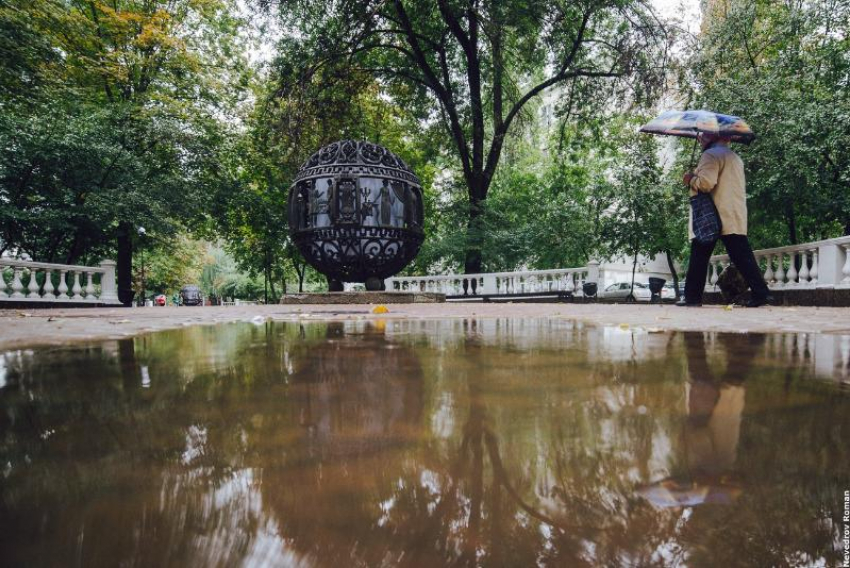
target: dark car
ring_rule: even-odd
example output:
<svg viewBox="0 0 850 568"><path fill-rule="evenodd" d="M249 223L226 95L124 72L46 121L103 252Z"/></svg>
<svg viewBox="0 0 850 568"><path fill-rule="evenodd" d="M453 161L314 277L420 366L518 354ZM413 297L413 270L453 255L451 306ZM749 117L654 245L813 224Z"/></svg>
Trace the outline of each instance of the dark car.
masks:
<svg viewBox="0 0 850 568"><path fill-rule="evenodd" d="M182 288L180 292L181 304L186 306L203 305L203 300L199 286L187 285Z"/></svg>

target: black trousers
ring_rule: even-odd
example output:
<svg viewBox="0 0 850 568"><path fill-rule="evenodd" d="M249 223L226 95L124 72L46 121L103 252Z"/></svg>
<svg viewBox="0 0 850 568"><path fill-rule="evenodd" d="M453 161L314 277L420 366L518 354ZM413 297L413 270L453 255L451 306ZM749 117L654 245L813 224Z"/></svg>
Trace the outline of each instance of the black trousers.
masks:
<svg viewBox="0 0 850 568"><path fill-rule="evenodd" d="M729 234L720 237L726 248L732 263L740 271L750 288L753 298L762 299L768 296L769 292L746 235ZM690 260L685 285L685 301L692 303L701 302L706 281L709 261L717 241L703 245L694 238L691 242Z"/></svg>

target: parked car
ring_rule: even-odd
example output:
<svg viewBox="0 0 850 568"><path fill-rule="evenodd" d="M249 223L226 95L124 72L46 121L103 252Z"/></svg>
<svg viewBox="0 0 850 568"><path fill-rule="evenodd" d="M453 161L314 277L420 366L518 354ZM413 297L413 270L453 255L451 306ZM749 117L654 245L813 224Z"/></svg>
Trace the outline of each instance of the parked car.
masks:
<svg viewBox="0 0 850 568"><path fill-rule="evenodd" d="M181 305L188 306L194 306L203 305L203 298L199 287L194 285L187 285L182 287L180 293L181 301Z"/></svg>
<svg viewBox="0 0 850 568"><path fill-rule="evenodd" d="M673 284L666 284L661 291L661 296L662 300L674 300L676 297L676 293Z"/></svg>
<svg viewBox="0 0 850 568"><path fill-rule="evenodd" d="M651 298L651 293L647 285L636 282L634 284L633 297L632 299L631 282L620 282L611 284L604 289L601 296L606 299L612 299L626 301L634 301L649 302Z"/></svg>
<svg viewBox="0 0 850 568"><path fill-rule="evenodd" d="M165 306L167 302L167 298L164 294L160 294L154 297L154 305L159 306Z"/></svg>

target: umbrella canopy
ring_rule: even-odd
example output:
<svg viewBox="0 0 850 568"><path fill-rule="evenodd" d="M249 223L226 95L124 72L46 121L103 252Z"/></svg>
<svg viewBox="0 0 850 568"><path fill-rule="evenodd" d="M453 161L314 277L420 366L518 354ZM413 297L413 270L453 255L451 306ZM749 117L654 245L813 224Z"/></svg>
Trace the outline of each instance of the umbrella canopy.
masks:
<svg viewBox="0 0 850 568"><path fill-rule="evenodd" d="M639 132L662 135L668 135L692 138L696 138L699 132L716 134L728 138L733 141L748 144L754 139L755 135L747 123L739 117L721 114L703 110L687 110L683 111L669 111L665 112L642 127Z"/></svg>

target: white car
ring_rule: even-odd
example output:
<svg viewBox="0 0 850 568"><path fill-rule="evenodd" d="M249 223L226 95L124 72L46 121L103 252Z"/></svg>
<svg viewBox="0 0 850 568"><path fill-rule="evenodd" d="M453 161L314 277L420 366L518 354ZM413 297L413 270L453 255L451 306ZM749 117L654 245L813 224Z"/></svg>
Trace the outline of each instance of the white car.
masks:
<svg viewBox="0 0 850 568"><path fill-rule="evenodd" d="M651 298L651 293L647 285L637 282L634 283L633 298L632 300L631 282L620 282L611 284L604 289L601 296L606 299L610 299L621 300L627 302L634 301L649 302Z"/></svg>

